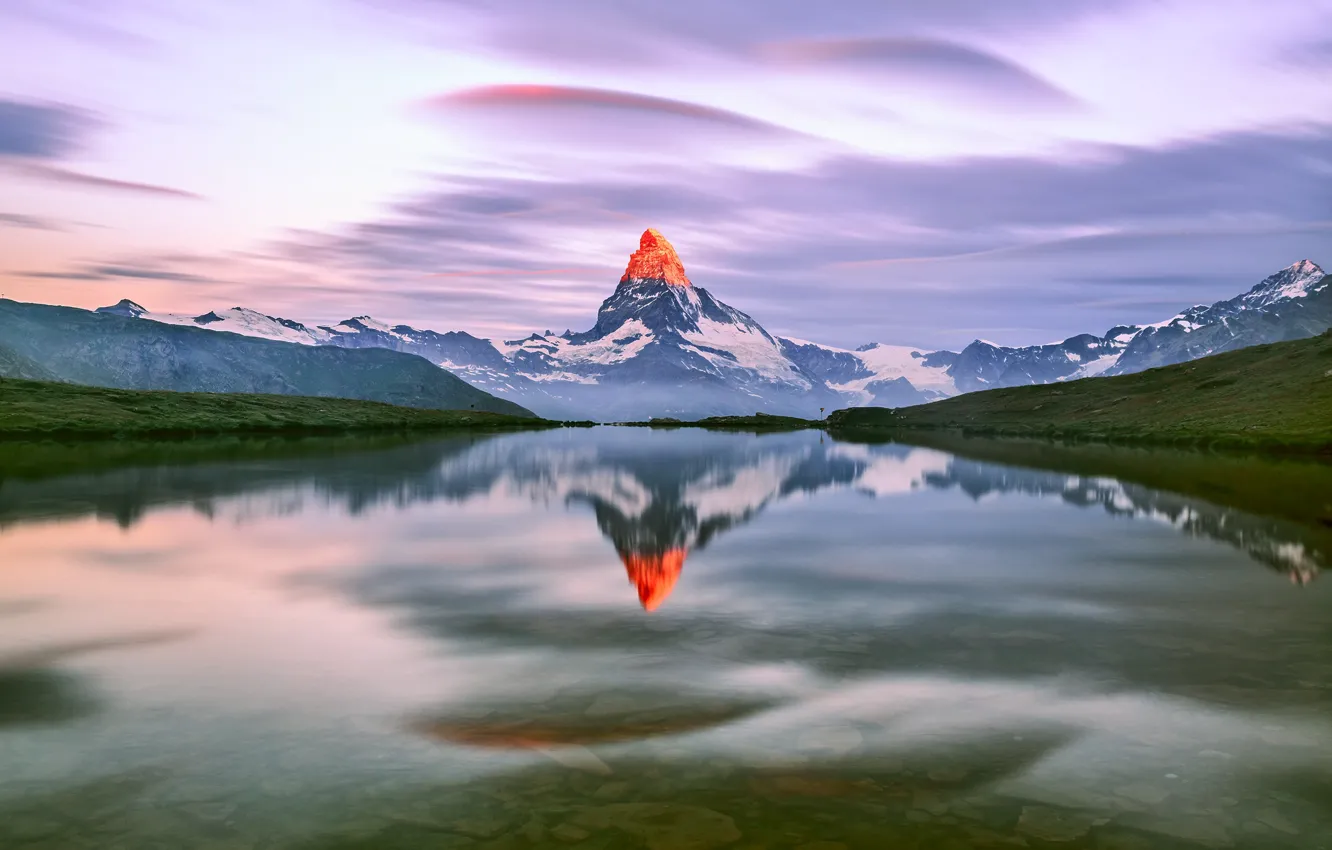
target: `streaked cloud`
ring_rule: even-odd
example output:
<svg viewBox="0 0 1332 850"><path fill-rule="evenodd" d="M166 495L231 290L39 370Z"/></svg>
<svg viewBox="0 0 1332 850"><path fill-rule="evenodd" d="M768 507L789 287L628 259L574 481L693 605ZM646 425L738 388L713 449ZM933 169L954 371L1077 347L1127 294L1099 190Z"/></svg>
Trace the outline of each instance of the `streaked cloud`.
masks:
<svg viewBox="0 0 1332 850"><path fill-rule="evenodd" d="M87 111L63 104L0 100L0 171L38 181L63 185L146 195L199 199L199 195L179 188L99 176L72 169L56 163L88 147L90 132L105 123Z"/></svg>
<svg viewBox="0 0 1332 850"><path fill-rule="evenodd" d="M724 4L706 0L573 0L555 5L539 0L361 0L367 5L407 16L414 30L448 42L450 33L486 43L521 58L565 65L636 67L685 64L692 60L744 59L758 43L795 38L844 38L943 30L962 33L1022 32L1037 27L1050 27L1137 4L1141 0L1012 0L998 4L989 0L842 0L836 3L811 3L800 0L733 0ZM461 19L471 25L461 29L456 25Z"/></svg>
<svg viewBox="0 0 1332 850"><path fill-rule="evenodd" d="M427 113L442 120L452 132L515 162L547 163L584 161L603 168L644 161L658 163L684 159L741 161L753 157L761 160L775 152L813 150L825 143L794 130L763 119L715 105L619 89L542 84L505 84L468 88L431 97L424 105Z"/></svg>
<svg viewBox="0 0 1332 850"><path fill-rule="evenodd" d="M85 112L66 105L0 99L0 156L40 159L53 159L62 157L75 151L84 143L87 132L97 123Z"/></svg>
<svg viewBox="0 0 1332 850"><path fill-rule="evenodd" d="M54 221L44 218L25 214L9 213L0 213L0 226L4 226L22 229L55 231L64 229Z"/></svg>
<svg viewBox="0 0 1332 850"><path fill-rule="evenodd" d="M18 273L18 277L40 280L83 281L99 281L106 280L105 276L91 272L67 271L28 271Z"/></svg>
<svg viewBox="0 0 1332 850"><path fill-rule="evenodd" d="M1081 105L1078 99L1014 61L984 50L951 41L909 37L879 37L812 40L806 39L770 43L759 46L758 55L770 62L801 70L840 70L869 75L880 80L902 86L923 86L1010 105L1070 108Z"/></svg>
<svg viewBox="0 0 1332 850"><path fill-rule="evenodd" d="M158 47L157 40L133 30L133 14L144 4L139 0L5 0L0 6L0 22L33 26L84 44L142 53Z"/></svg>
<svg viewBox="0 0 1332 850"><path fill-rule="evenodd" d="M588 119L601 116L608 120L630 120L653 117L663 117L692 123L765 133L790 132L776 126L739 113L695 103L618 90L534 84L511 84L479 87L440 95L430 101L430 107L439 110L480 110L502 112L525 116L547 110L553 114L565 113Z"/></svg>
<svg viewBox="0 0 1332 850"><path fill-rule="evenodd" d="M562 275L605 274L609 268L586 268L540 269L498 269L464 270L445 272L430 273L425 276L437 278L445 278L454 277L458 278L500 276L517 276L532 277Z"/></svg>
<svg viewBox="0 0 1332 850"><path fill-rule="evenodd" d="M198 275L165 269L117 265L88 265L80 269L71 271L32 271L20 273L25 278L83 281L103 281L117 279L128 279L193 283L210 282L210 278Z"/></svg>
<svg viewBox="0 0 1332 850"><path fill-rule="evenodd" d="M103 177L45 163L25 163L9 164L8 170L26 177L50 183L85 188L142 195L197 200L202 200L202 196L184 189L154 184Z"/></svg>

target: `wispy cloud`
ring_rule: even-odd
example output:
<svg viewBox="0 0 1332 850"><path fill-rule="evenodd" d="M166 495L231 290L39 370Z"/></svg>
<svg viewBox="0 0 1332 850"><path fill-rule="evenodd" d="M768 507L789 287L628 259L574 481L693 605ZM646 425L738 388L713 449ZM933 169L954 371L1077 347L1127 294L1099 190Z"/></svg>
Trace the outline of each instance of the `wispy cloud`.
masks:
<svg viewBox="0 0 1332 850"><path fill-rule="evenodd" d="M41 159L53 159L62 157L77 150L85 141L87 134L97 123L91 115L82 110L65 105L0 99L0 156Z"/></svg>
<svg viewBox="0 0 1332 850"><path fill-rule="evenodd" d="M144 280L192 283L213 282L212 278L194 274L165 269L135 266L115 265L88 265L76 270L58 271L34 271L22 272L20 276L30 278L81 281L104 281L122 278Z"/></svg>
<svg viewBox="0 0 1332 850"><path fill-rule="evenodd" d="M428 273L426 277L441 278L469 278L498 276L533 277L563 275L606 274L612 270L608 267L588 267L586 268L539 269L499 269L465 270L446 272Z"/></svg>
<svg viewBox="0 0 1332 850"><path fill-rule="evenodd" d="M138 54L145 54L159 47L158 41L134 29L130 15L141 4L135 0L5 0L0 6L0 21L33 25L84 44Z"/></svg>
<svg viewBox="0 0 1332 850"><path fill-rule="evenodd" d="M5 226L23 229L54 231L64 230L61 226L49 219L25 214L9 213L0 213L0 226Z"/></svg>
<svg viewBox="0 0 1332 850"><path fill-rule="evenodd" d="M106 280L105 276L90 272L33 271L19 272L19 277L42 280L92 281Z"/></svg>
<svg viewBox="0 0 1332 850"><path fill-rule="evenodd" d="M175 187L104 177L45 163L9 163L9 170L30 178L56 184L140 195L183 199L202 200L202 195Z"/></svg>
<svg viewBox="0 0 1332 850"><path fill-rule="evenodd" d="M424 112L443 120L454 134L470 134L471 141L515 162L539 163L575 159L599 163L603 168L629 162L693 159L743 158L752 152L807 148L824 144L807 134L755 116L709 104L626 90L542 84L506 84L475 87L441 94L425 101Z"/></svg>
<svg viewBox="0 0 1332 850"><path fill-rule="evenodd" d="M86 146L90 133L104 122L87 111L63 104L0 100L0 169L31 179L56 184L153 196L200 199L196 193L174 187L105 177L74 170L56 163Z"/></svg>
<svg viewBox="0 0 1332 850"><path fill-rule="evenodd" d="M440 39L476 38L523 59L560 65L611 66L632 69L664 65L680 67L710 59L746 60L756 44L794 38L849 38L928 31L947 31L961 33L1029 32L1063 25L1092 13L1105 14L1141 0L939 0L842 0L836 3L812 3L795 0L672 0L573 0L555 5L541 0L361 0L366 4L409 16L413 30ZM459 29L459 21L478 21L480 25Z"/></svg>
<svg viewBox="0 0 1332 850"><path fill-rule="evenodd" d="M478 87L441 95L429 101L432 108L442 110L484 110L503 111L519 115L530 115L541 110L590 116L599 113L612 120L630 120L650 116L674 118L693 123L762 132L783 133L790 131L736 112L684 101L618 90L549 85L513 84Z"/></svg>
<svg viewBox="0 0 1332 850"><path fill-rule="evenodd" d="M1014 61L978 48L946 40L908 37L863 37L834 39L800 39L759 45L758 55L767 60L794 69L811 71L830 70L849 71L877 78L886 83L948 90L967 96L987 98L1002 105L1039 106L1070 108L1082 105L1078 99Z"/></svg>

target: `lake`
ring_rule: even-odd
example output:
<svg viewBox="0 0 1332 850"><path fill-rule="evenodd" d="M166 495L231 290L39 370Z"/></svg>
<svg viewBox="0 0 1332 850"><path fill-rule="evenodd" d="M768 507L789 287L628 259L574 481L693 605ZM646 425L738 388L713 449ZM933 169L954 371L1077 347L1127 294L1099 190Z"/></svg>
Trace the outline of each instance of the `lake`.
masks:
<svg viewBox="0 0 1332 850"><path fill-rule="evenodd" d="M763 435L601 427L430 439L247 441L151 446L0 446L0 848L75 848L683 848L1332 848L1332 582L1318 579L1332 555L1332 468L1314 463L1138 450L938 439L929 446L845 443L815 431Z"/></svg>

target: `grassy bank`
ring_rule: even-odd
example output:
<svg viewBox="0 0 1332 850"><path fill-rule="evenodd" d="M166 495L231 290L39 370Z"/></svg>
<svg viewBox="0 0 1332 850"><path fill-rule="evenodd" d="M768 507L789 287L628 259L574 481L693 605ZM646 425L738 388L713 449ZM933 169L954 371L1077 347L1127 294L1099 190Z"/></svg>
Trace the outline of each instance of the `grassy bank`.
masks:
<svg viewBox="0 0 1332 850"><path fill-rule="evenodd" d="M481 428L487 429L549 427L558 424L543 420L488 412L420 409L347 399L275 395L194 393L106 389L59 383L0 379L0 439L158 438L226 434L329 434Z"/></svg>
<svg viewBox="0 0 1332 850"><path fill-rule="evenodd" d="M468 429L442 431L438 433L402 430L327 434L278 433L233 433L201 435L186 439L167 439L129 436L113 439L0 439L0 483L7 479L35 480L72 474L89 474L129 467L150 467L265 462L283 463L305 459L360 455L442 440L484 441L508 430Z"/></svg>
<svg viewBox="0 0 1332 850"><path fill-rule="evenodd" d="M1332 453L1332 335L1331 331L1315 338L1253 347L1130 375L977 392L930 404L897 409L857 408L833 412L826 424L838 436L944 431L983 436L1035 437L1076 441L1151 444L1299 452Z"/></svg>

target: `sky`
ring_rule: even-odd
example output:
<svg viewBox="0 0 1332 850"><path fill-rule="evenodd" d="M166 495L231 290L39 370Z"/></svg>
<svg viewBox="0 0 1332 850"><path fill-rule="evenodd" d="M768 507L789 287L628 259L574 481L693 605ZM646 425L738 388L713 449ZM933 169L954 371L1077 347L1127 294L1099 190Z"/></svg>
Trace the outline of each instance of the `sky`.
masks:
<svg viewBox="0 0 1332 850"><path fill-rule="evenodd" d="M197 313L234 306L320 324L356 316L506 339L591 326L646 227L658 227L675 245L692 280L778 334L849 347L872 341L954 349L978 337L1021 346L1168 317L1185 307L1233 296L1301 258L1332 266L1332 0L639 0L0 0L0 293L11 299L96 307L128 297L155 311Z"/></svg>

